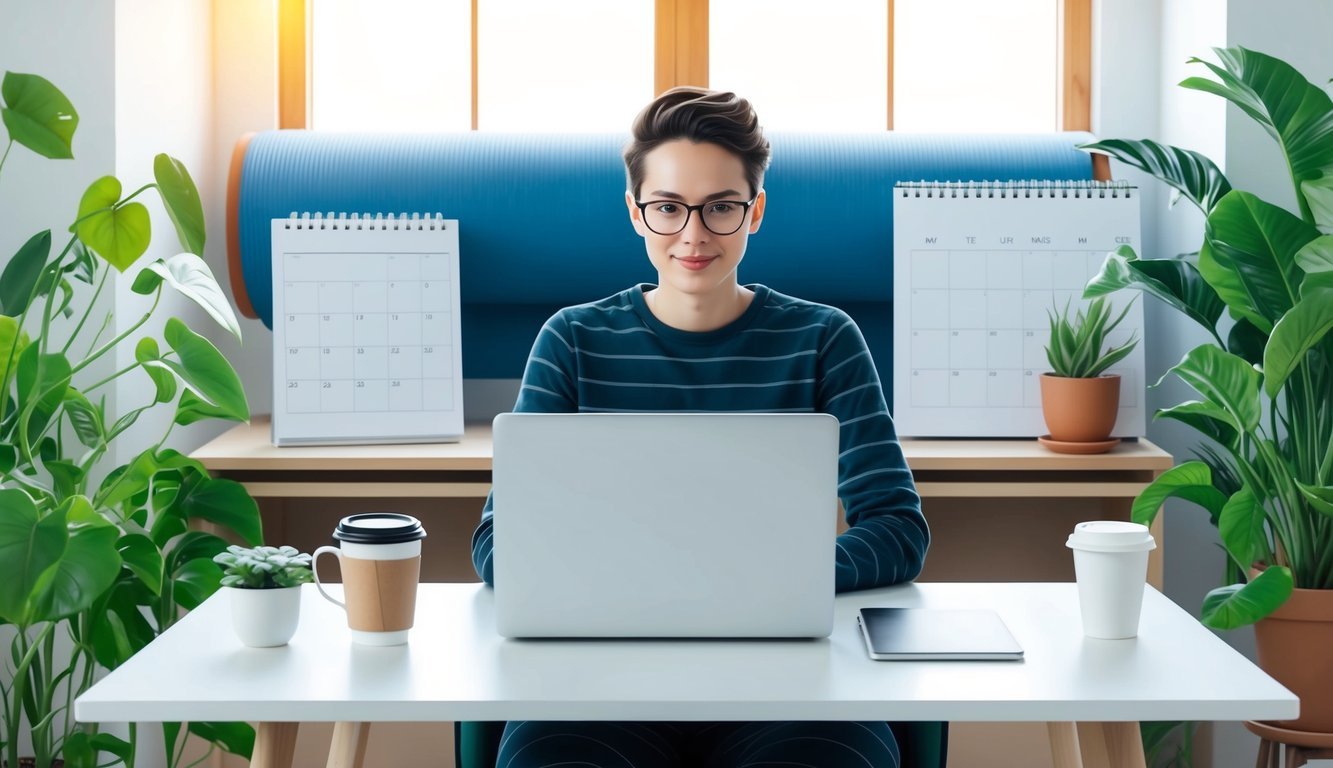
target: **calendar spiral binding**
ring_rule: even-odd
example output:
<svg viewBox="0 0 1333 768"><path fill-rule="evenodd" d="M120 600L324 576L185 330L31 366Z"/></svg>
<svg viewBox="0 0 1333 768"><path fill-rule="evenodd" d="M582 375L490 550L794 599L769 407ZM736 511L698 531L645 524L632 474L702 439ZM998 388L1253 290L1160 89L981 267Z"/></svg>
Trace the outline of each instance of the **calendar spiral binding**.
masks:
<svg viewBox="0 0 1333 768"><path fill-rule="evenodd" d="M309 230L379 230L383 231L394 230L428 231L443 230L447 228L442 213L427 214L415 213L386 214L354 213L292 212L284 225L284 229Z"/></svg>
<svg viewBox="0 0 1333 768"><path fill-rule="evenodd" d="M894 187L901 197L1002 199L1009 198L1073 198L1080 199L1132 197L1137 188L1126 181L1064 180L1012 180L1004 182L994 181L941 182L936 181L900 182Z"/></svg>

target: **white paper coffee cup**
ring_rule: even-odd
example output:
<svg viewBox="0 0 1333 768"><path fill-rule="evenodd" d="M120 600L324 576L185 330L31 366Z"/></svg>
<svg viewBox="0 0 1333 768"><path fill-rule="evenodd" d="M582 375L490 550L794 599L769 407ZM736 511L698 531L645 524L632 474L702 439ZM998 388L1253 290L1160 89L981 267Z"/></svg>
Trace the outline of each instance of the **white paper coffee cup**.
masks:
<svg viewBox="0 0 1333 768"><path fill-rule="evenodd" d="M1065 544L1073 551L1082 622L1085 636L1103 639L1119 639L1135 637L1138 631L1149 553L1157 544L1146 526L1122 521L1090 521L1077 524Z"/></svg>

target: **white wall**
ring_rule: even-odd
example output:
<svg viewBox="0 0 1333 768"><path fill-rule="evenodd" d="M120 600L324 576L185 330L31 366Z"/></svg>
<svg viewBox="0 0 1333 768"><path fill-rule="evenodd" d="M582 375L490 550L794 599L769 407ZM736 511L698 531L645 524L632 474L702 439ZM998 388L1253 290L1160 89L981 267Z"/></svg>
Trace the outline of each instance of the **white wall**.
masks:
<svg viewBox="0 0 1333 768"><path fill-rule="evenodd" d="M278 124L276 0L217 0L214 10L214 88L213 141L210 149L215 173L210 188L200 187L212 237L207 261L229 296L234 295L227 271L224 239L227 175L236 142L243 134L276 128ZM223 348L241 376L253 413L270 413L272 398L272 334L260 321L239 317L245 342L239 350Z"/></svg>
<svg viewBox="0 0 1333 768"><path fill-rule="evenodd" d="M214 113L212 25L212 0L117 0L115 32L116 123L115 172L127 191L153 181L153 158L164 152L181 161L191 174L205 204L207 254L223 254L224 222L218 211L217 177L226 175L226 166L215 163L213 124ZM192 301L166 287L154 316L134 337L153 336L165 352L168 348L161 334L167 318L176 317L214 342L230 359L239 344ZM175 413L163 406L145 414L119 441L117 461L123 463L162 437ZM155 260L169 257L184 250L157 194L151 192L143 198L152 216L152 244L132 272ZM129 279L116 286L117 333L127 330L152 306L151 298L131 292ZM140 370L117 380L117 401L122 412L151 402L153 389L147 374ZM190 451L227 427L219 421L175 428L168 445ZM134 363L134 344L125 344L118 354L120 368Z"/></svg>

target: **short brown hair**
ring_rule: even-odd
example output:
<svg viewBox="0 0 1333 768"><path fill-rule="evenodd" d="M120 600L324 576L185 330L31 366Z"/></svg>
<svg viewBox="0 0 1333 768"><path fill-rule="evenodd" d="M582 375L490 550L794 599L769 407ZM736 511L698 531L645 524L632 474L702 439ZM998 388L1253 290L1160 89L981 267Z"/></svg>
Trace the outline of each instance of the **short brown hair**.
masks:
<svg viewBox="0 0 1333 768"><path fill-rule="evenodd" d="M665 142L682 139L697 143L712 143L736 155L742 162L752 196L757 193L770 157L770 144L764 136L756 114L749 101L730 92L683 86L668 90L649 103L636 117L632 126L632 136L623 153L630 193L637 199L644 176L643 166L646 155Z"/></svg>

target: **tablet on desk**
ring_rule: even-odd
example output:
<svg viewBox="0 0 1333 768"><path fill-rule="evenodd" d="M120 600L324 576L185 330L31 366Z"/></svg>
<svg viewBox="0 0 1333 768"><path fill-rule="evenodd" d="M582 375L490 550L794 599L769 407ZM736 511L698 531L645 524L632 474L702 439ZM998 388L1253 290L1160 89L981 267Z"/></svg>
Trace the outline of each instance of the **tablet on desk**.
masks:
<svg viewBox="0 0 1333 768"><path fill-rule="evenodd" d="M996 612L985 609L954 610L882 607L866 607L859 610L858 621L870 658L878 660L1021 660L1024 652Z"/></svg>

